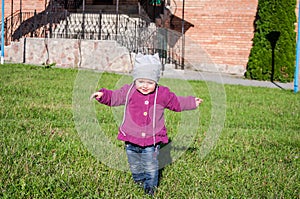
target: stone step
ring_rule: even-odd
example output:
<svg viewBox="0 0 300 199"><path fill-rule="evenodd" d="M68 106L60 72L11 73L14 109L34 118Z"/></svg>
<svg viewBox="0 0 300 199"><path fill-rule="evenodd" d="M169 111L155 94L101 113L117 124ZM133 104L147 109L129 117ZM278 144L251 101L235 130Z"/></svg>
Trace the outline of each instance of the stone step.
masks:
<svg viewBox="0 0 300 199"><path fill-rule="evenodd" d="M117 8L116 5L85 5L85 12L90 13L96 13L100 12L105 13L116 13ZM139 6L137 5L119 5L118 7L119 13L130 14L138 14L139 12ZM77 12L82 12L83 10L83 6L82 6L77 9Z"/></svg>
<svg viewBox="0 0 300 199"><path fill-rule="evenodd" d="M83 16L83 14L81 13L70 13L70 15L64 20L60 21L60 23L58 24L56 29L63 29L66 27L70 28L75 27L81 28L83 24L83 20L85 21L84 25L89 28L93 27L93 28L98 30L100 25L100 18L101 20L101 25L104 29L108 27L113 28L111 27L115 27L116 17L118 15L110 14L101 14L101 16L98 14L92 13L88 13ZM136 24L142 25L143 23L143 28L147 23L142 21L140 18L131 17L127 16L129 15L121 14L119 19L119 27L123 27L125 24L121 23L125 21L127 25L134 26L134 23L137 22ZM127 23L130 22L131 20L131 23Z"/></svg>

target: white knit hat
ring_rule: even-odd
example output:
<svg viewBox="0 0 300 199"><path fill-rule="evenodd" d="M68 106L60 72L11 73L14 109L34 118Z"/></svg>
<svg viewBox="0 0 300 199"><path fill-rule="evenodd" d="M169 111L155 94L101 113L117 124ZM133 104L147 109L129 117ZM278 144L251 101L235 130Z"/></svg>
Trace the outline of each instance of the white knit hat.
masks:
<svg viewBox="0 0 300 199"><path fill-rule="evenodd" d="M158 53L154 55L143 55L139 53L138 53L135 58L135 60L133 72L133 79L134 81L139 78L143 78L152 80L158 83L158 82L160 78L160 73L162 66L161 62L160 61Z"/></svg>

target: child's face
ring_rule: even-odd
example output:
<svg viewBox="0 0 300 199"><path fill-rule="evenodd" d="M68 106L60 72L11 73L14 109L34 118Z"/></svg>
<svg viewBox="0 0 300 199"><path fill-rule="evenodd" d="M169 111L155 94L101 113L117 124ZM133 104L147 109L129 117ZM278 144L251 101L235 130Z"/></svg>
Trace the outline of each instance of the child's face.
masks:
<svg viewBox="0 0 300 199"><path fill-rule="evenodd" d="M135 80L135 86L138 91L145 95L151 93L155 90L156 86L156 82L152 80L140 78Z"/></svg>

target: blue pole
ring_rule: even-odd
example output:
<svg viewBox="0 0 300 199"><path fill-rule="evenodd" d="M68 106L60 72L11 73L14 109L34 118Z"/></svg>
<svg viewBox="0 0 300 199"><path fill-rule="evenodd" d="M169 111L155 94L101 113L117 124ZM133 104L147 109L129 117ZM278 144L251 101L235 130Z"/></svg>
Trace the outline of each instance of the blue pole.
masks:
<svg viewBox="0 0 300 199"><path fill-rule="evenodd" d="M5 24L4 19L4 0L2 0L2 19L1 34L1 64L5 63L4 62L4 22Z"/></svg>
<svg viewBox="0 0 300 199"><path fill-rule="evenodd" d="M299 68L299 58L300 42L300 29L299 31L300 27L299 25L300 15L300 3L299 1L298 12L298 22L297 39L296 56L296 63L294 77L294 92L297 93L298 91L298 84Z"/></svg>

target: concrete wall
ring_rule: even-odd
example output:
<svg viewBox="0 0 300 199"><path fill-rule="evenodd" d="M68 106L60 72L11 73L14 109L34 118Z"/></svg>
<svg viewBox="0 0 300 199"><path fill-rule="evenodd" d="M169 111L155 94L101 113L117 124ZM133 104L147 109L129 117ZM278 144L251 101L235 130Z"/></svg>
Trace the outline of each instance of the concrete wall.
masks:
<svg viewBox="0 0 300 199"><path fill-rule="evenodd" d="M14 63L23 63L39 65L44 65L55 64L58 66L72 68L80 68L95 69L104 71L119 72L130 72L132 68L131 56L126 48L121 46L115 41L82 40L72 39L60 39L24 38L17 42L13 42L10 46L6 48L6 56L5 60Z"/></svg>

